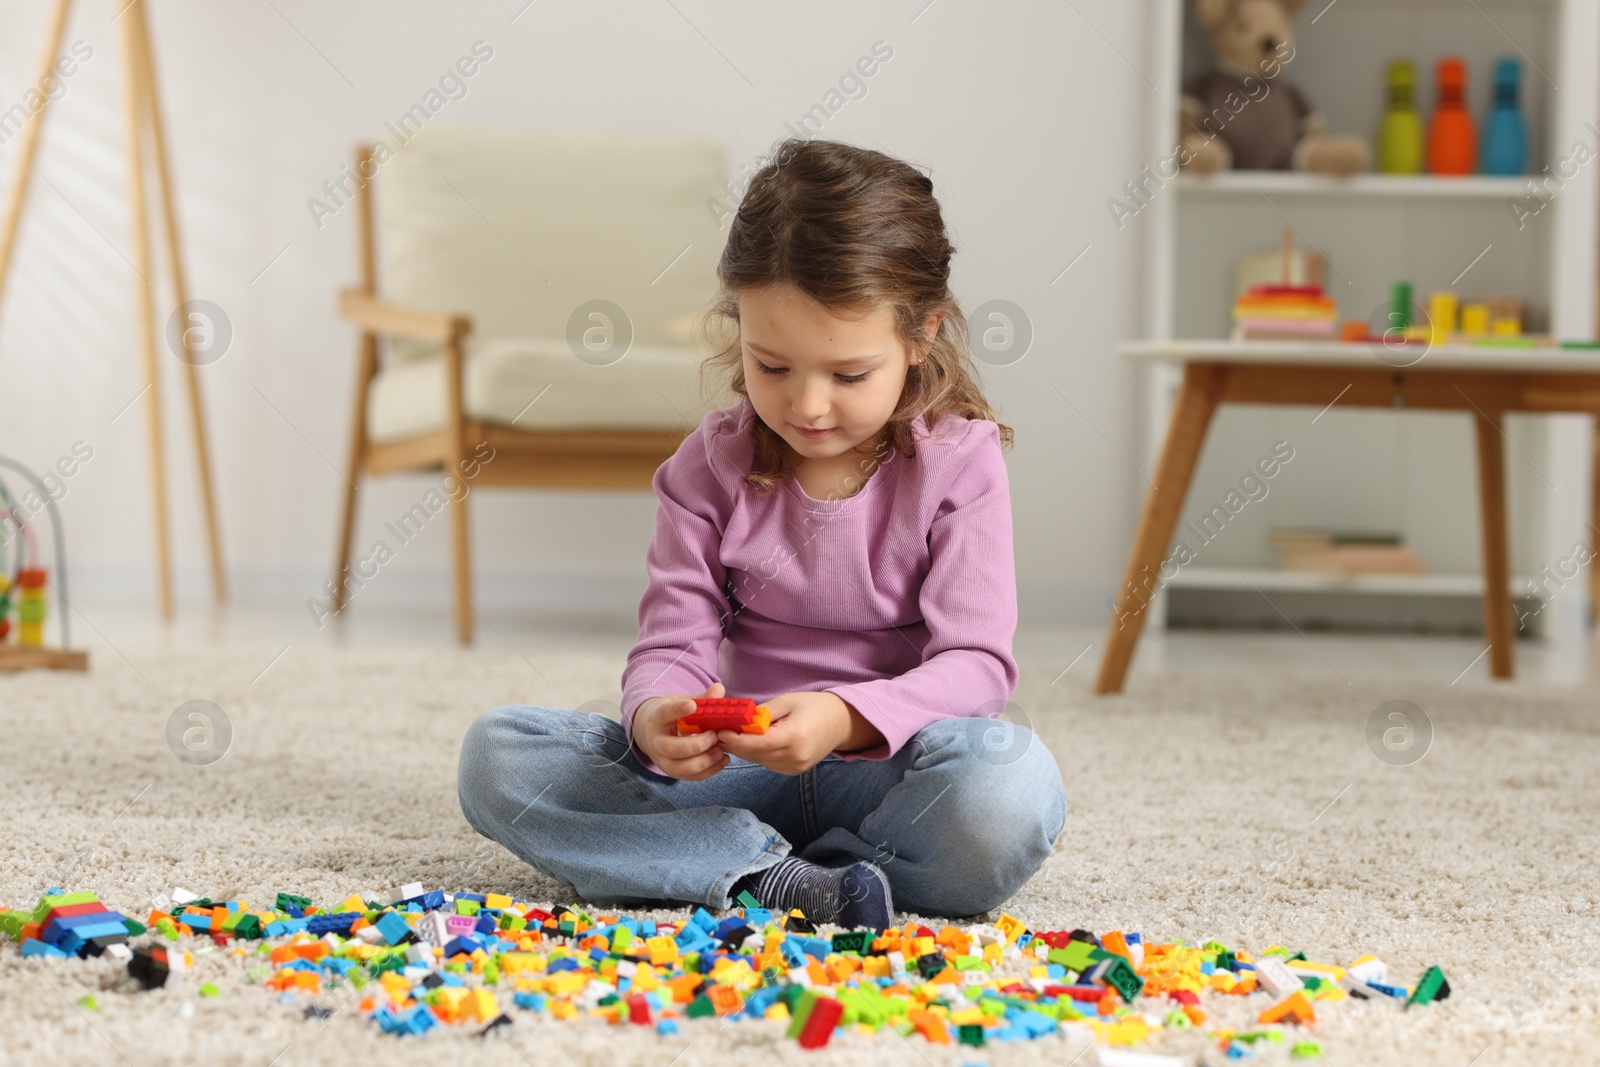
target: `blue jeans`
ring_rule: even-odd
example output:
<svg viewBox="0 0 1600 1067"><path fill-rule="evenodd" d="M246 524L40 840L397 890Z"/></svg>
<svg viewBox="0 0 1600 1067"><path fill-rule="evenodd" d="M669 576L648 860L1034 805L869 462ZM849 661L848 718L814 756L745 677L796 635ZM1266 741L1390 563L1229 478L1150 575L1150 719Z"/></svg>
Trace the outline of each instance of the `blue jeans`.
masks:
<svg viewBox="0 0 1600 1067"><path fill-rule="evenodd" d="M657 775L638 762L619 723L598 714L538 706L505 706L485 714L470 726L460 753L458 791L464 815L475 829L594 904L690 903L717 909L731 908L730 888L741 876L765 869L789 855L834 868L864 860L876 863L889 879L897 909L932 916L962 917L987 912L1004 902L1042 866L1066 820L1066 795L1056 760L1028 728L989 718L948 718L925 727L889 760L845 760L831 754L799 776L785 776L733 755L721 772L699 782Z"/></svg>

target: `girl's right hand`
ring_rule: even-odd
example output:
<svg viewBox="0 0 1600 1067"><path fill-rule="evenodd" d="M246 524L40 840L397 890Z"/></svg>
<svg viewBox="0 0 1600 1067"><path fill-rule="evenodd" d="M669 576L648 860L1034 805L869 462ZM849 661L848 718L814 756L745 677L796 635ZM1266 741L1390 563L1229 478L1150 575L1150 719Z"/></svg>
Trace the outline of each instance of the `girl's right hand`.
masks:
<svg viewBox="0 0 1600 1067"><path fill-rule="evenodd" d="M694 712L696 697L677 695L652 698L640 705L632 721L633 738L637 746L667 775L681 780L696 781L711 777L728 764L729 757L720 746L716 731L709 730L680 736L676 728L677 719ZM725 695L725 687L718 681L712 684L700 698L718 698Z"/></svg>

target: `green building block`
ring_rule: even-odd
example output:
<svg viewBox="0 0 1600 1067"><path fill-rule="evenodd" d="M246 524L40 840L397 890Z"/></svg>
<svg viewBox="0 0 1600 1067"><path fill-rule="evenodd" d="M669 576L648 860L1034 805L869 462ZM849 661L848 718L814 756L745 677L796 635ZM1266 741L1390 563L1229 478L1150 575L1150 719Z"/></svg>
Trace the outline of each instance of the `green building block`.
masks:
<svg viewBox="0 0 1600 1067"><path fill-rule="evenodd" d="M1310 1058L1322 1056L1322 1049L1318 1042L1306 1040L1298 1042L1290 1049L1290 1055L1295 1058Z"/></svg>
<svg viewBox="0 0 1600 1067"><path fill-rule="evenodd" d="M797 1039L802 1033L810 1015L821 995L816 989L805 988L797 1003L791 1005L791 1020L785 1036L790 1039Z"/></svg>
<svg viewBox="0 0 1600 1067"><path fill-rule="evenodd" d="M1414 1004L1426 1004L1445 999L1450 995L1450 987L1441 969L1437 966L1430 966L1423 974L1405 1005L1407 1009Z"/></svg>
<svg viewBox="0 0 1600 1067"><path fill-rule="evenodd" d="M686 1015L691 1018L698 1018L712 1016L716 1014L714 1005L706 994L702 993L693 1000L686 1011Z"/></svg>
<svg viewBox="0 0 1600 1067"><path fill-rule="evenodd" d="M1284 1039L1281 1031L1253 1031L1251 1032L1235 1034L1233 1039L1237 1041L1252 1045L1263 1040L1281 1044Z"/></svg>
<svg viewBox="0 0 1600 1067"><path fill-rule="evenodd" d="M1097 961L1108 954L1087 942L1073 940L1061 948L1051 949L1047 957L1048 962L1058 964L1080 974L1087 970Z"/></svg>
<svg viewBox="0 0 1600 1067"><path fill-rule="evenodd" d="M735 903L739 906L748 909L759 909L761 906L757 898L748 891L741 891L735 898Z"/></svg>
<svg viewBox="0 0 1600 1067"><path fill-rule="evenodd" d="M220 997L220 991L216 985L210 982L202 982L198 988L198 995L205 997Z"/></svg>
<svg viewBox="0 0 1600 1067"><path fill-rule="evenodd" d="M99 1011L98 1004L93 994L87 994L78 1000L77 1004L91 1011Z"/></svg>
<svg viewBox="0 0 1600 1067"><path fill-rule="evenodd" d="M831 942L833 951L842 953L847 952L854 952L858 954L865 954L870 947L873 936L869 931L850 931L834 934Z"/></svg>
<svg viewBox="0 0 1600 1067"><path fill-rule="evenodd" d="M311 898L280 892L276 896L274 906L275 910L287 913L291 907L297 908L302 911L311 906Z"/></svg>
<svg viewBox="0 0 1600 1067"><path fill-rule="evenodd" d="M984 1027L980 1024L962 1024L958 1031L960 1044L974 1046L981 1046L985 1044Z"/></svg>
<svg viewBox="0 0 1600 1067"><path fill-rule="evenodd" d="M1106 954L1106 958L1097 963L1094 969L1096 979L1117 990L1124 1000L1130 1002L1143 991L1144 980L1125 958L1114 954Z"/></svg>

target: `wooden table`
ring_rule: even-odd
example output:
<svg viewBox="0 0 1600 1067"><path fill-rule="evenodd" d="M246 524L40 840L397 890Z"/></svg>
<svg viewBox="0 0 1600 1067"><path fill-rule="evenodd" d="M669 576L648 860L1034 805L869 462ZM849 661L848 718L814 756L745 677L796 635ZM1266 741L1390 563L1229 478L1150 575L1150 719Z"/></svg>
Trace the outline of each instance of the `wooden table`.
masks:
<svg viewBox="0 0 1600 1067"><path fill-rule="evenodd" d="M1484 620L1493 677L1511 678L1514 670L1513 608L1508 558L1502 421L1507 412L1600 414L1600 351L1590 349L1528 348L1452 345L1385 348L1379 343L1174 341L1129 343L1119 347L1121 355L1142 361L1183 363L1183 376L1154 478L1140 516L1096 684L1096 693L1120 692L1141 631L1148 600L1139 596L1140 575L1160 574L1208 428L1218 406L1224 403L1326 406L1353 406L1460 411L1474 415L1484 562ZM1596 436L1595 525L1600 528L1600 433ZM1600 564L1591 568L1592 603L1600 599Z"/></svg>

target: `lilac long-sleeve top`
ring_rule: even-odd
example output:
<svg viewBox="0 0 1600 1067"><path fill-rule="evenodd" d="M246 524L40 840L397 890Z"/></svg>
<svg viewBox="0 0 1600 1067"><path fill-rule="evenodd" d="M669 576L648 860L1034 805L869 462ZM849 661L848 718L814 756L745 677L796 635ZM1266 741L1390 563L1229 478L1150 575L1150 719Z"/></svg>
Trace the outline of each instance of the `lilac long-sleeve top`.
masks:
<svg viewBox="0 0 1600 1067"><path fill-rule="evenodd" d="M720 679L728 695L765 700L788 692L827 691L847 702L883 734L886 744L840 756L845 759L888 759L922 728L941 718L999 714L1015 691L1019 674L1012 650L1017 608L1008 478L995 422L944 415L931 433L920 415L914 423L914 458L890 450L862 489L848 497L816 501L792 479L767 496L742 480L752 462L754 407L746 400L709 413L653 476L659 509L646 560L649 582L639 606L639 634L623 673L622 723L631 745L633 713L649 697L700 694ZM660 772L635 745L634 752L652 771Z"/></svg>

